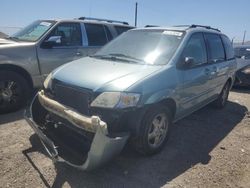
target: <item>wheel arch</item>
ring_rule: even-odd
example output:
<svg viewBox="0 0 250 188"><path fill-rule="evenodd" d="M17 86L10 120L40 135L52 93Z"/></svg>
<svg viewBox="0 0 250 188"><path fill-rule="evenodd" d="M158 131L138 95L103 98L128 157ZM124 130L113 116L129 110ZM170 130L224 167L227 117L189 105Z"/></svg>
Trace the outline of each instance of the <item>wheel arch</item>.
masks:
<svg viewBox="0 0 250 188"><path fill-rule="evenodd" d="M17 73L24 77L30 87L33 88L33 82L31 77L29 73L23 68L16 65L6 64L0 64L0 71L12 71Z"/></svg>

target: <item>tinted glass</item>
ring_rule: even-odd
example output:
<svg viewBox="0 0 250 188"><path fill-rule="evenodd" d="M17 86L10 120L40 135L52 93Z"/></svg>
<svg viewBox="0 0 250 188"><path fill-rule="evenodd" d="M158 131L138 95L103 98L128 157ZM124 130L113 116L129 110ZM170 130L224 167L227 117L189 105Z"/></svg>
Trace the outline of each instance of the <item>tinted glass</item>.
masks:
<svg viewBox="0 0 250 188"><path fill-rule="evenodd" d="M36 21L34 22L13 35L10 37L13 37L19 40L28 41L32 41L30 42L36 41L46 32L53 26L55 22L53 21Z"/></svg>
<svg viewBox="0 0 250 188"><path fill-rule="evenodd" d="M81 46L82 44L82 37L81 33L80 24L76 23L62 23L57 26L56 27L50 34L47 38L47 39L52 36L61 36L61 43L55 44L57 46Z"/></svg>
<svg viewBox="0 0 250 188"><path fill-rule="evenodd" d="M226 53L226 56L227 60L235 58L234 57L234 52L231 41L230 42L229 38L223 35L222 34L222 38L224 45Z"/></svg>
<svg viewBox="0 0 250 188"><path fill-rule="evenodd" d="M109 29L107 26L104 26L108 40L109 41L111 41L113 38Z"/></svg>
<svg viewBox="0 0 250 188"><path fill-rule="evenodd" d="M107 39L104 27L102 26L104 25L96 24L85 24L86 32L87 32L88 42L89 46L102 46L107 43Z"/></svg>
<svg viewBox="0 0 250 188"><path fill-rule="evenodd" d="M122 34L122 33L127 31L132 28L128 27L116 26L115 26L115 28L117 32L118 35Z"/></svg>
<svg viewBox="0 0 250 188"><path fill-rule="evenodd" d="M202 34L203 33L195 33L197 34L193 34L189 40L183 52L182 56L183 58L187 57L191 57L194 58L195 64L202 64L207 62L207 58L206 49L204 38Z"/></svg>
<svg viewBox="0 0 250 188"><path fill-rule="evenodd" d="M95 54L96 57L102 57L114 56L128 60L132 63L154 64L165 64L169 62L181 42L184 35L184 32L165 30L131 30L127 32L120 35L120 36L113 40Z"/></svg>
<svg viewBox="0 0 250 188"><path fill-rule="evenodd" d="M216 62L225 60L224 48L221 40L220 36L216 34L205 34L205 37L208 45L209 51L209 61L212 62Z"/></svg>

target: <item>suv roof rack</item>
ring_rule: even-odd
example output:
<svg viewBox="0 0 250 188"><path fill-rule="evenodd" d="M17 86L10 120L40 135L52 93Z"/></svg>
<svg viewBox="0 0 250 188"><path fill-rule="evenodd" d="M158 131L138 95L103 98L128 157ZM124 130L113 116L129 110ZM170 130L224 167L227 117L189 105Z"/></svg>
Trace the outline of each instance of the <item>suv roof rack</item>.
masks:
<svg viewBox="0 0 250 188"><path fill-rule="evenodd" d="M154 25L145 25L145 28L150 27L158 27L160 26Z"/></svg>
<svg viewBox="0 0 250 188"><path fill-rule="evenodd" d="M104 21L110 23L118 23L126 25L129 25L128 22L120 21L105 19L96 18L88 17L80 17L77 19L82 20L87 20L100 21Z"/></svg>
<svg viewBox="0 0 250 188"><path fill-rule="evenodd" d="M213 30L220 32L221 32L219 29L211 27L212 26L208 26L200 25L193 24L191 25L177 25L173 27L182 27L195 28L200 27Z"/></svg>

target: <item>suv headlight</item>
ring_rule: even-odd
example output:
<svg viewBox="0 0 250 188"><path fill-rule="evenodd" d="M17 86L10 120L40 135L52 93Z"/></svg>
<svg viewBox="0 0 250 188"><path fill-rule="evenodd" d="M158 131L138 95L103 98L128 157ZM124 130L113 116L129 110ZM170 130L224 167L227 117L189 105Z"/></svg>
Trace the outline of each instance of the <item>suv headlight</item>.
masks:
<svg viewBox="0 0 250 188"><path fill-rule="evenodd" d="M43 84L43 85L45 89L51 88L51 83L52 73L50 73L46 78Z"/></svg>
<svg viewBox="0 0 250 188"><path fill-rule="evenodd" d="M92 107L112 108L125 108L132 107L136 106L140 98L140 94L136 93L115 92L114 92L103 92L105 93L101 93L91 104Z"/></svg>

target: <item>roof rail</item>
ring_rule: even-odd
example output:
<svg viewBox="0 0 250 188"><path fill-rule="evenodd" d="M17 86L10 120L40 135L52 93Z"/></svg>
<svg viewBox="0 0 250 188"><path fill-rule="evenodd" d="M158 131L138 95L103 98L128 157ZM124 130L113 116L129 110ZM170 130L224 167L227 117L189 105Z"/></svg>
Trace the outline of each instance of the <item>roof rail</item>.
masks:
<svg viewBox="0 0 250 188"><path fill-rule="evenodd" d="M208 26L200 25L193 24L191 25L176 25L173 27L182 27L195 28L200 27L213 30L220 32L221 32L219 29L211 27L212 26Z"/></svg>
<svg viewBox="0 0 250 188"><path fill-rule="evenodd" d="M192 24L192 26L191 24L189 28L193 28L200 27L213 30L220 32L221 32L219 29L211 27L212 26L208 26L200 25Z"/></svg>
<svg viewBox="0 0 250 188"><path fill-rule="evenodd" d="M86 17L80 17L77 19L82 20L88 20L99 21L103 21L111 23L118 23L126 25L129 25L128 22L120 21L105 19L96 18Z"/></svg>
<svg viewBox="0 0 250 188"><path fill-rule="evenodd" d="M154 25L145 25L145 28L150 27L158 27L160 26Z"/></svg>

